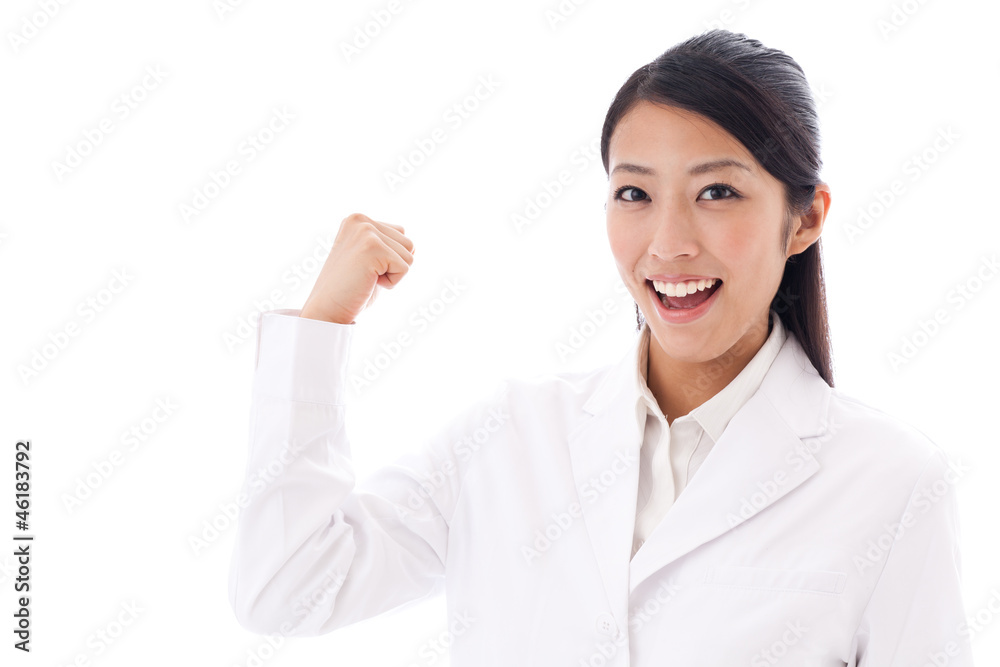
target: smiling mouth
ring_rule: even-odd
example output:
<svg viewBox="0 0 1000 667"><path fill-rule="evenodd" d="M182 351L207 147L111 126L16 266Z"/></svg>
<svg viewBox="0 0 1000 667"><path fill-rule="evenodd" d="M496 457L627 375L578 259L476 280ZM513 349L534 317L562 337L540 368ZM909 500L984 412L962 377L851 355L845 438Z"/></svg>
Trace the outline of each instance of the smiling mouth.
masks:
<svg viewBox="0 0 1000 667"><path fill-rule="evenodd" d="M647 281L649 288L667 309L693 309L705 302L722 286L722 281L717 279L710 279L676 284ZM676 296L683 292L684 296Z"/></svg>

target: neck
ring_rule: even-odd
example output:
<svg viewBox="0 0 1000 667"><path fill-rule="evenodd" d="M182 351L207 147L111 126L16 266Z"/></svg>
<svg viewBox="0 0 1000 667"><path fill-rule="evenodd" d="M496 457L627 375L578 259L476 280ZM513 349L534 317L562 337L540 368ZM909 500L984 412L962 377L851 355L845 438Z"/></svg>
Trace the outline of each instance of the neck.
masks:
<svg viewBox="0 0 1000 667"><path fill-rule="evenodd" d="M756 355L768 337L770 328L767 313L762 321L754 324L732 347L719 357L703 362L690 362L678 360L667 355L650 332L646 374L648 387L655 398L669 425L679 416L685 415L714 396L728 385Z"/></svg>

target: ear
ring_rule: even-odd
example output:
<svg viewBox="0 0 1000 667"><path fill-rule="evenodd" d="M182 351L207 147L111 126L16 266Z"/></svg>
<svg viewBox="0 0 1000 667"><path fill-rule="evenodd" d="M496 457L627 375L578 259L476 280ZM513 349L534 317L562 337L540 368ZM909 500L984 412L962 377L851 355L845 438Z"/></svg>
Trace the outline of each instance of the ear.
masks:
<svg viewBox="0 0 1000 667"><path fill-rule="evenodd" d="M811 209L805 214L795 217L793 221L793 229L786 254L786 257L803 252L819 238L828 212L831 204L831 192L828 184L820 182L815 187L815 193Z"/></svg>

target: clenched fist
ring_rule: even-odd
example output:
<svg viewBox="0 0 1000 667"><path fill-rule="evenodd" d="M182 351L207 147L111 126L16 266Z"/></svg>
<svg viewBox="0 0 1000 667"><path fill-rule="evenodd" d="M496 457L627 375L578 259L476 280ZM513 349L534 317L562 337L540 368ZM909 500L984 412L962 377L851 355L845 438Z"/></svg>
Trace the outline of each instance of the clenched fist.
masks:
<svg viewBox="0 0 1000 667"><path fill-rule="evenodd" d="M413 259L413 243L404 233L403 226L375 221L363 214L355 213L344 219L314 286L300 313L301 317L345 324L353 324L357 315L374 301L379 287L392 288L406 274Z"/></svg>

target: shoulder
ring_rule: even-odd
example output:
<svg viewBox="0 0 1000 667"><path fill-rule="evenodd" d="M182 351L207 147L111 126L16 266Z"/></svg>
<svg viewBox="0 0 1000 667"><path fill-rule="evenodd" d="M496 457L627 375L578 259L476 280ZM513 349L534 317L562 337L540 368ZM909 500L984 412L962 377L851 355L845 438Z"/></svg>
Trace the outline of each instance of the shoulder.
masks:
<svg viewBox="0 0 1000 667"><path fill-rule="evenodd" d="M926 472L927 468L943 469L947 467L948 457L943 448L915 425L836 388L831 388L828 414L827 437L837 437L850 454L863 464L890 472L900 478L913 478Z"/></svg>
<svg viewBox="0 0 1000 667"><path fill-rule="evenodd" d="M625 366L626 360L615 363L608 363L581 371L563 371L521 376L505 376L500 378L481 394L467 397L460 421L466 424L482 420L492 412L504 416L504 437L512 437L517 440L559 439L580 424L592 410L588 403L603 390L608 393L610 378L627 379L630 368Z"/></svg>
<svg viewBox="0 0 1000 667"><path fill-rule="evenodd" d="M498 378L486 388L469 394L456 407L456 417L446 424L440 437L459 440L464 433L474 431L484 424L491 433L498 432L503 436L539 437L544 434L555 435L557 431L569 428L578 421L588 400L616 368L616 364L610 363L583 371L546 373L524 376L505 376Z"/></svg>
<svg viewBox="0 0 1000 667"><path fill-rule="evenodd" d="M498 392L504 395L509 404L529 408L544 405L548 408L560 406L570 410L579 410L614 371L619 369L621 362L605 364L582 371L570 371L539 374L523 377L506 377L500 383Z"/></svg>

